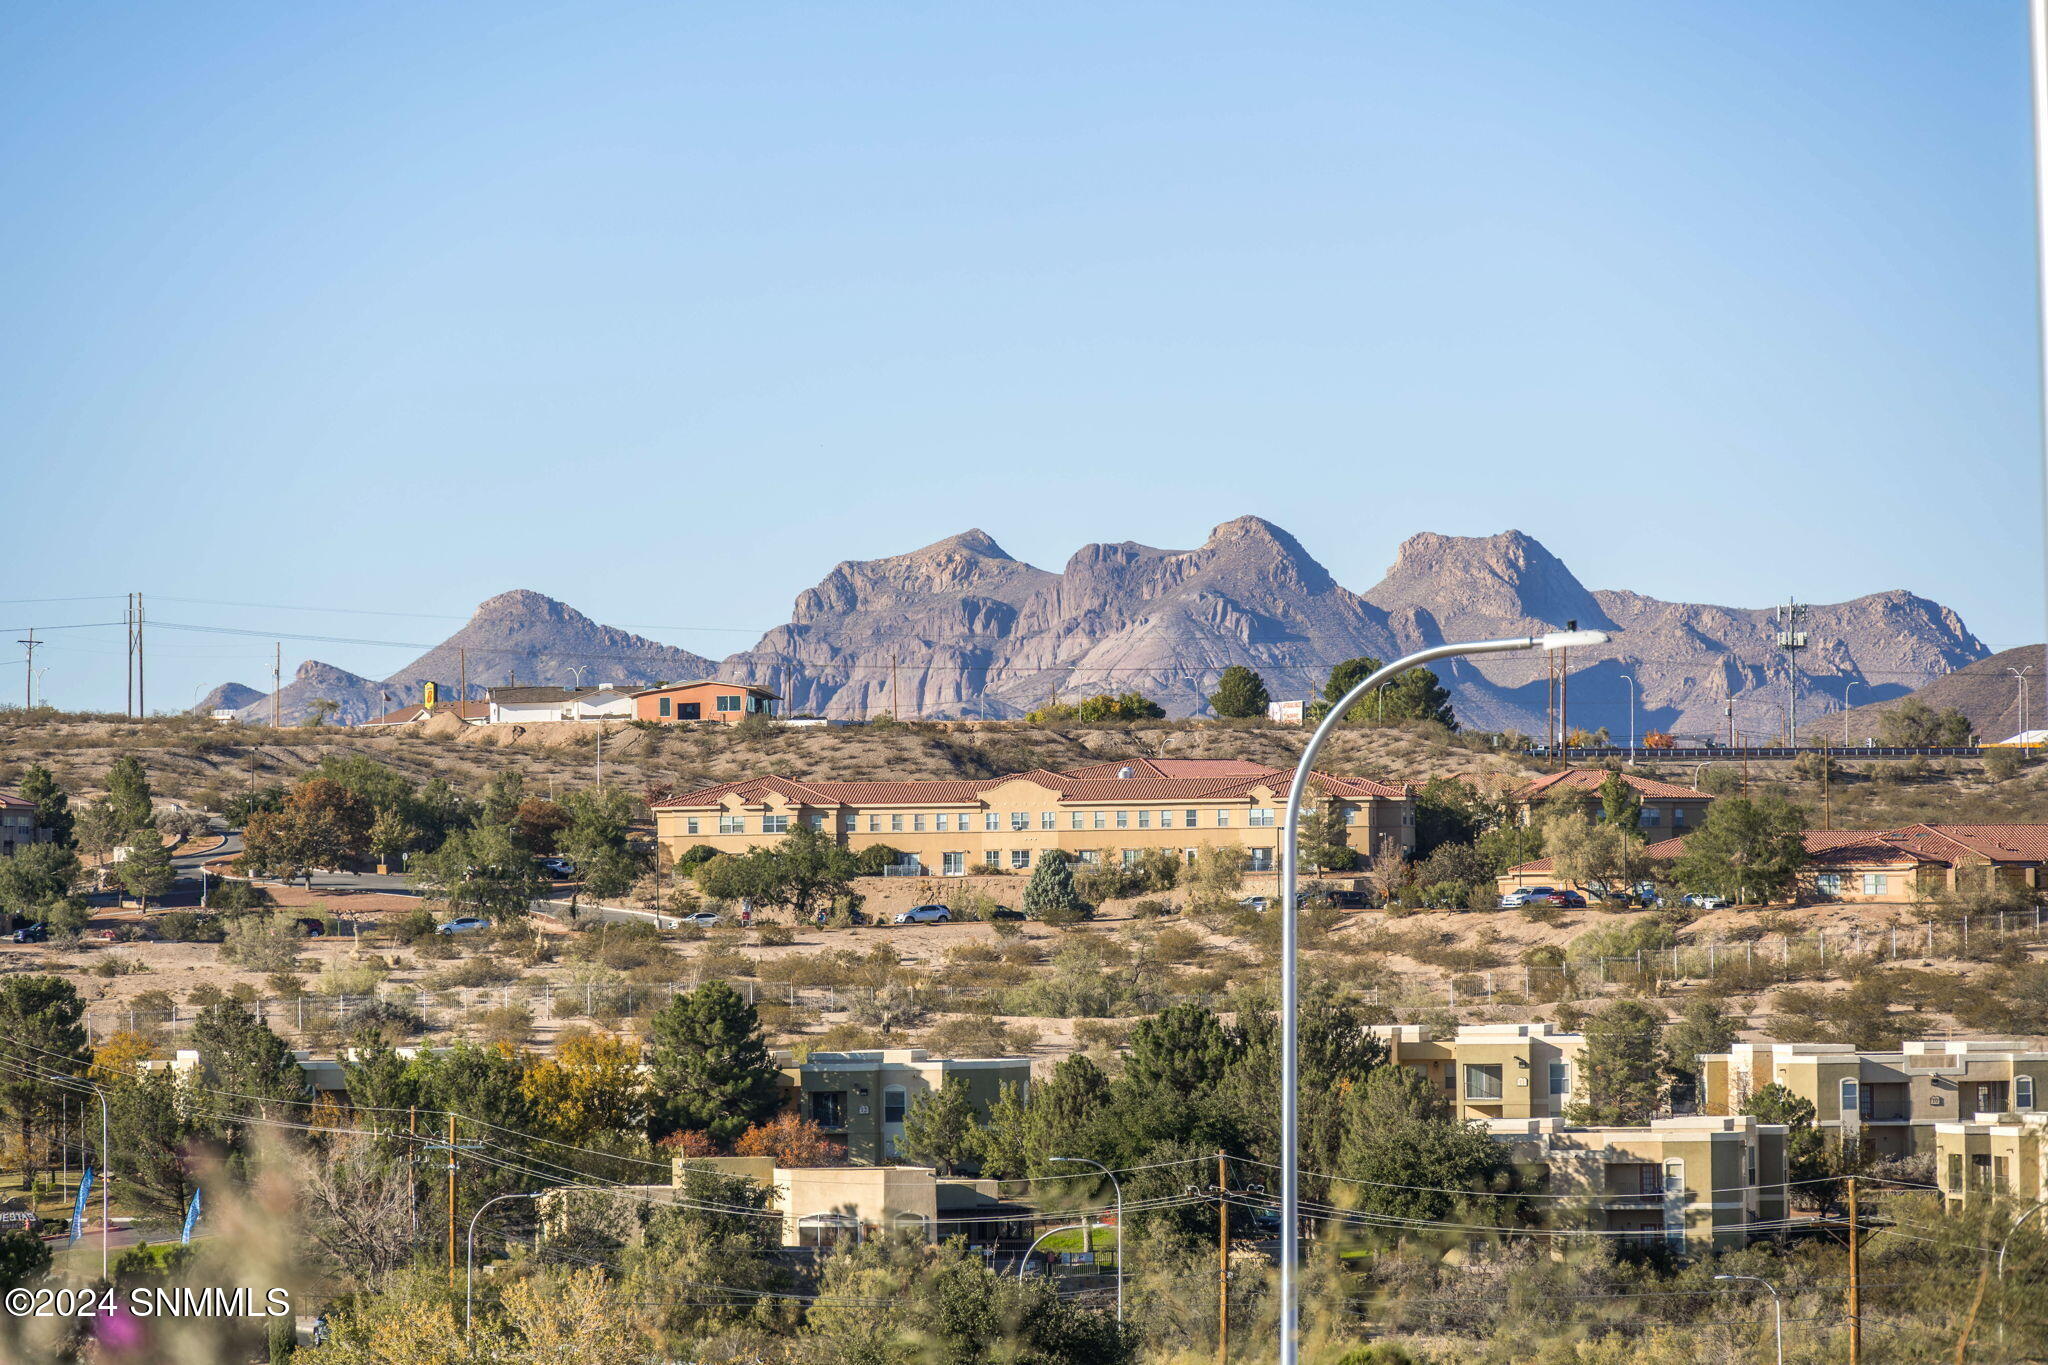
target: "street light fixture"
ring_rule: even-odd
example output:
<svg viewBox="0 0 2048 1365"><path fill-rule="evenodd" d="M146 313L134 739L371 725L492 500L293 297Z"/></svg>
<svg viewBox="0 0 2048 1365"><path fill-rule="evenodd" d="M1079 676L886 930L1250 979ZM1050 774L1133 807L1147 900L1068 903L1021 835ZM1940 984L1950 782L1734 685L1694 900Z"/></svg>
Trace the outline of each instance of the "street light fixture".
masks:
<svg viewBox="0 0 2048 1365"><path fill-rule="evenodd" d="M1019 1262L1017 1279L1021 1282L1028 1267L1030 1257L1040 1244L1048 1238L1067 1231L1082 1230L1086 1233L1092 1228L1092 1224L1086 1222L1078 1224L1066 1225L1050 1229L1035 1238ZM1092 1253L1092 1235L1090 1235L1091 1248Z"/></svg>
<svg viewBox="0 0 2048 1365"><path fill-rule="evenodd" d="M1713 1277L1716 1281L1730 1282L1737 1281L1753 1282L1762 1285L1772 1294L1774 1311L1774 1325L1776 1344L1776 1359L1779 1365L1783 1365L1784 1357L1782 1302L1779 1292L1770 1281L1755 1276L1718 1274Z"/></svg>
<svg viewBox="0 0 2048 1365"><path fill-rule="evenodd" d="M2023 738L2027 730L2028 708L2028 692L2027 675L2033 671L2033 667L2029 665L2023 668L2014 668L2008 667L2006 671L2016 677L2019 682L2020 722L2020 732Z"/></svg>
<svg viewBox="0 0 2048 1365"><path fill-rule="evenodd" d="M1289 790L1282 843L1281 893L1282 897L1282 1000L1281 1151L1282 1155L1279 1361L1284 1365L1297 1365L1299 1354L1299 1310L1297 1276L1299 1229L1298 1071L1298 961L1297 916L1298 825L1315 756L1351 707L1364 695L1407 670L1435 660L1466 655L1541 649L1546 651L1606 643L1609 633L1595 630L1567 630L1543 635L1441 645L1402 657L1364 678L1331 707L1302 752Z"/></svg>
<svg viewBox="0 0 2048 1365"><path fill-rule="evenodd" d="M1866 685L1858 680L1850 680L1845 684L1844 693L1844 713L1842 741L1845 747L1850 743L1849 722L1848 713L1850 709L1849 697L1855 686Z"/></svg>
<svg viewBox="0 0 2048 1365"><path fill-rule="evenodd" d="M1637 681L1632 675L1620 674L1620 678L1629 684L1629 731L1630 739L1629 746L1631 763L1636 758L1636 711Z"/></svg>
<svg viewBox="0 0 2048 1365"><path fill-rule="evenodd" d="M1124 1294L1123 1205L1120 1184L1115 1173L1101 1162L1085 1158L1055 1156L1049 1159L1054 1163L1069 1163L1090 1165L1103 1173L1111 1181L1115 1197L1116 1217L1116 1263L1117 1321L1121 1324L1124 1320ZM1092 1243L1088 1249L1092 1256L1093 1250Z"/></svg>

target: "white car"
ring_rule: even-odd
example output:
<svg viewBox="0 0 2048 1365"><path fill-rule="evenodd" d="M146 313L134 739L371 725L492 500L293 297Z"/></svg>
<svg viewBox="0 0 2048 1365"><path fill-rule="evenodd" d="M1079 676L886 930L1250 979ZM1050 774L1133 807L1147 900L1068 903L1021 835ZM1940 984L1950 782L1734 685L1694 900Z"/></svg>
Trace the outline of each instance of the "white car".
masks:
<svg viewBox="0 0 2048 1365"><path fill-rule="evenodd" d="M892 922L896 924L908 924L946 922L950 922L950 912L948 906L929 904L913 907L896 915Z"/></svg>
<svg viewBox="0 0 2048 1365"><path fill-rule="evenodd" d="M435 933L442 935L452 935L483 930L490 927L490 921L484 918L474 917L461 917L437 926Z"/></svg>
<svg viewBox="0 0 2048 1365"><path fill-rule="evenodd" d="M1517 908L1528 904L1533 900L1547 897L1555 893L1555 889L1547 886L1533 886L1516 889L1501 896L1499 900L1499 908Z"/></svg>
<svg viewBox="0 0 2048 1365"><path fill-rule="evenodd" d="M714 911L703 910L680 917L678 921L680 925L698 928L710 928L722 923L722 916Z"/></svg>
<svg viewBox="0 0 2048 1365"><path fill-rule="evenodd" d="M544 857L539 860L539 866L545 872L557 878L573 878L576 870L574 864L564 857Z"/></svg>
<svg viewBox="0 0 2048 1365"><path fill-rule="evenodd" d="M1265 912L1269 907L1270 902L1268 897L1259 895L1242 898L1239 903L1241 908L1257 912Z"/></svg>

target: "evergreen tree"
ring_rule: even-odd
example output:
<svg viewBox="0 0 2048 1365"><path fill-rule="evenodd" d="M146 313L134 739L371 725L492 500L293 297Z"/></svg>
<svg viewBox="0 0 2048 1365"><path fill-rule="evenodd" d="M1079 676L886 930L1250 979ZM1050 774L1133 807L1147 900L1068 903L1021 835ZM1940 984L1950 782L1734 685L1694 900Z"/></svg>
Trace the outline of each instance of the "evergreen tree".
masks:
<svg viewBox="0 0 2048 1365"><path fill-rule="evenodd" d="M1642 805L1641 794L1625 781L1619 771L1610 771L1599 788L1598 797L1604 823L1633 832L1638 830Z"/></svg>
<svg viewBox="0 0 2048 1365"><path fill-rule="evenodd" d="M1123 1078L1133 1087L1187 1096L1214 1088L1236 1056L1236 1049L1215 1014L1202 1006L1182 1003L1142 1020L1132 1029Z"/></svg>
<svg viewBox="0 0 2048 1365"><path fill-rule="evenodd" d="M1403 672L1380 689L1384 694L1384 707L1374 698L1373 714L1389 721L1402 720L1432 721L1455 731L1458 727L1450 695L1442 685L1434 671L1424 667L1416 667Z"/></svg>
<svg viewBox="0 0 2048 1365"><path fill-rule="evenodd" d="M1071 866L1066 856L1055 849L1042 852L1024 893L1022 909L1026 915L1049 924L1064 925L1093 917L1093 908L1084 901L1076 888Z"/></svg>
<svg viewBox="0 0 2048 1365"><path fill-rule="evenodd" d="M897 1144L898 1154L916 1163L933 1167L942 1175L952 1175L960 1166L973 1160L977 1149L978 1130L975 1111L965 1076L948 1077L939 1089L920 1096L910 1104L905 1116L902 1135Z"/></svg>
<svg viewBox="0 0 2048 1365"><path fill-rule="evenodd" d="M1045 1167L1049 1155L1092 1155L1092 1127L1109 1106L1112 1084L1096 1063L1085 1054L1074 1054L1058 1062L1045 1082L1033 1085L1025 1115L1026 1145L1031 1168L1035 1173Z"/></svg>
<svg viewBox="0 0 2048 1365"><path fill-rule="evenodd" d="M112 764L108 777L108 799L112 805L119 829L124 834L134 834L150 823L153 811L153 795L146 771L140 761L132 755L122 755Z"/></svg>
<svg viewBox="0 0 2048 1365"><path fill-rule="evenodd" d="M191 1042L199 1057L198 1082L221 1093L219 1108L241 1115L255 1113L272 1120L297 1121L303 1118L302 1104L309 1090L305 1076L287 1043L269 1027L234 1000L221 1000L203 1009L192 1025ZM225 1136L232 1146L241 1147L249 1125L246 1117L227 1118Z"/></svg>
<svg viewBox="0 0 2048 1365"><path fill-rule="evenodd" d="M21 782L20 795L35 804L35 825L51 831L54 842L66 849L75 848L74 817L69 807L68 795L48 768L38 765L32 765L26 769Z"/></svg>
<svg viewBox="0 0 2048 1365"><path fill-rule="evenodd" d="M19 916L60 924L75 911L84 912L84 902L73 893L83 871L77 855L67 845L48 843L22 846L12 857L0 858L0 904Z"/></svg>
<svg viewBox="0 0 2048 1365"><path fill-rule="evenodd" d="M16 1122L24 1165L32 1169L39 1165L34 1130L46 1123L66 1089L63 1078L83 1075L89 1059L89 1042L83 1023L84 1007L73 984L63 978L43 973L0 978L0 1108Z"/></svg>
<svg viewBox="0 0 2048 1365"><path fill-rule="evenodd" d="M1807 819L1803 810L1780 797L1764 796L1755 798L1721 797L1710 806L1702 826L1687 839L1684 851L1672 867L1672 878L1685 890L1725 896L1740 904L1763 903L1789 895L1807 861L1804 834Z"/></svg>
<svg viewBox="0 0 2048 1365"><path fill-rule="evenodd" d="M1663 1023L1660 1016L1641 1002L1624 999L1612 1002L1594 1014L1583 1027L1586 1040L1579 1063L1583 1096L1570 1109L1571 1122L1607 1126L1640 1126L1648 1123L1660 1106L1664 1094L1661 1076Z"/></svg>
<svg viewBox="0 0 2048 1365"><path fill-rule="evenodd" d="M1666 1067L1675 1078L1674 1090L1686 1098L1692 1097L1697 1087L1701 1056L1725 1052L1737 1039L1737 1026L1718 999L1697 996L1681 1010L1678 1020L1665 1031L1663 1041Z"/></svg>
<svg viewBox="0 0 2048 1365"><path fill-rule="evenodd" d="M1022 1179L1031 1171L1030 1123L1019 1085L1004 1082L999 1088L998 1096L975 1138L974 1147L980 1172L985 1177L996 1179Z"/></svg>
<svg viewBox="0 0 2048 1365"><path fill-rule="evenodd" d="M1228 718L1250 718L1266 716L1270 700L1268 690L1260 674L1243 665L1232 665L1223 672L1216 691L1207 699L1216 716Z"/></svg>
<svg viewBox="0 0 2048 1365"><path fill-rule="evenodd" d="M1481 1124L1456 1121L1443 1097L1420 1071L1403 1065L1380 1067L1346 1095L1344 1133L1338 1159L1339 1173L1359 1184L1344 1187L1362 1209L1393 1218L1440 1221L1456 1215L1465 1221L1505 1221L1514 1213L1514 1201L1489 1198L1462 1201L1456 1191L1500 1193L1514 1190L1516 1181L1507 1148L1493 1140Z"/></svg>
<svg viewBox="0 0 2048 1365"><path fill-rule="evenodd" d="M169 849L164 845L153 823L147 821L128 831L127 855L115 866L114 873L118 883L146 909L150 897L164 895L176 881L176 872Z"/></svg>
<svg viewBox="0 0 2048 1365"><path fill-rule="evenodd" d="M1381 661L1368 655L1342 661L1331 668L1321 699L1321 711L1326 714L1328 709L1338 704L1346 693L1381 667ZM1368 695L1355 704L1344 718L1348 723L1374 719L1376 698Z"/></svg>
<svg viewBox="0 0 2048 1365"><path fill-rule="evenodd" d="M657 1140L677 1132L704 1132L721 1144L730 1143L748 1128L772 1116L780 1102L780 1072L764 1043L755 1007L723 981L709 981L688 994L680 994L652 1018L649 1029L651 1113L650 1136Z"/></svg>
<svg viewBox="0 0 2048 1365"><path fill-rule="evenodd" d="M451 913L504 919L525 916L533 900L546 892L547 886L531 856L516 843L506 825L484 824L451 835L433 852L412 858L409 869L412 882L428 896L446 905Z"/></svg>
<svg viewBox="0 0 2048 1365"><path fill-rule="evenodd" d="M123 1197L166 1219L183 1215L195 1185L187 1159L198 1134L186 1105L182 1103L176 1076L168 1071L117 1074L103 1087L107 1098L110 1143L119 1156L118 1178ZM211 1101L218 1099L225 1108L233 1102L203 1095L195 1097L195 1107L213 1108Z"/></svg>

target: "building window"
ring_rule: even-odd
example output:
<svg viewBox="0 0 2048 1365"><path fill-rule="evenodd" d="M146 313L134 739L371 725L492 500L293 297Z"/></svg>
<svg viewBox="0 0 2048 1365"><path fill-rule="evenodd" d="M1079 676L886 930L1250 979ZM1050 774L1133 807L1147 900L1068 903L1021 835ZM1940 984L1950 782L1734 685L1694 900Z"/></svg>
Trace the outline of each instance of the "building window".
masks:
<svg viewBox="0 0 2048 1365"><path fill-rule="evenodd" d="M1194 809L1187 809L1183 813L1185 827L1190 829L1197 828L1199 811Z"/></svg>
<svg viewBox="0 0 2048 1365"><path fill-rule="evenodd" d="M1273 867L1273 850L1269 847L1264 848L1253 848L1247 851L1249 855L1247 870L1257 872L1271 871Z"/></svg>
<svg viewBox="0 0 2048 1365"><path fill-rule="evenodd" d="M1079 811L1073 811L1070 816L1070 828L1074 830L1080 830L1084 828L1084 813Z"/></svg>
<svg viewBox="0 0 2048 1365"><path fill-rule="evenodd" d="M1832 896L1840 893L1842 889L1842 874L1836 873L1821 873L1816 878L1816 884L1817 890L1824 894Z"/></svg>
<svg viewBox="0 0 2048 1365"><path fill-rule="evenodd" d="M1121 854L1122 864L1126 867L1136 867L1139 857L1139 850L1133 849L1122 849Z"/></svg>
<svg viewBox="0 0 2048 1365"><path fill-rule="evenodd" d="M1001 829L999 813L991 811L984 813L984 830L988 832L997 832Z"/></svg>
<svg viewBox="0 0 2048 1365"><path fill-rule="evenodd" d="M1414 812L1412 806L1408 807L1404 807L1402 813L1402 826L1411 828L1414 824Z"/></svg>
<svg viewBox="0 0 2048 1365"><path fill-rule="evenodd" d="M658 713L661 718L671 718L673 711L672 698L663 697L658 700Z"/></svg>
<svg viewBox="0 0 2048 1365"><path fill-rule="evenodd" d="M846 1116L846 1093L842 1091L830 1092L812 1092L810 1099L810 1117L813 1122L828 1129L844 1128Z"/></svg>
<svg viewBox="0 0 2048 1365"><path fill-rule="evenodd" d="M1230 826L1230 811L1226 809L1219 809L1217 812L1216 827L1221 828L1225 828Z"/></svg>
<svg viewBox="0 0 2048 1365"><path fill-rule="evenodd" d="M935 819L935 828L937 832L947 832L949 829L949 814L941 812L936 814Z"/></svg>
<svg viewBox="0 0 2048 1365"><path fill-rule="evenodd" d="M680 702L678 706L678 719L692 721L701 719L701 702Z"/></svg>
<svg viewBox="0 0 2048 1365"><path fill-rule="evenodd" d="M902 814L890 814L890 832L902 832L904 829L904 818Z"/></svg>
<svg viewBox="0 0 2048 1365"><path fill-rule="evenodd" d="M715 699L717 711L721 713L739 713L742 709L742 698L736 695L720 695Z"/></svg>
<svg viewBox="0 0 2048 1365"><path fill-rule="evenodd" d="M867 827L869 833L880 832L880 815L870 814L867 818Z"/></svg>
<svg viewBox="0 0 2048 1365"><path fill-rule="evenodd" d="M2034 1105L2034 1082L2032 1076L2021 1074L2014 1077L2014 1107L2019 1110L2031 1110Z"/></svg>
<svg viewBox="0 0 2048 1365"><path fill-rule="evenodd" d="M720 815L718 819L718 833L722 835L744 833L744 817L735 815Z"/></svg>
<svg viewBox="0 0 2048 1365"><path fill-rule="evenodd" d="M993 867L1000 867L1002 855L998 850L991 849L985 852L985 864Z"/></svg>
<svg viewBox="0 0 2048 1365"><path fill-rule="evenodd" d="M1663 1191L1666 1195L1683 1193L1685 1189L1685 1169L1683 1159L1666 1159L1663 1165Z"/></svg>
<svg viewBox="0 0 2048 1365"><path fill-rule="evenodd" d="M1151 827L1151 812L1148 810L1140 810L1138 813L1138 828L1143 829L1147 829Z"/></svg>
<svg viewBox="0 0 2048 1365"><path fill-rule="evenodd" d="M1101 810L1097 810L1092 813L1092 827L1096 829L1102 829L1106 827L1107 821L1107 813Z"/></svg>
<svg viewBox="0 0 2048 1365"><path fill-rule="evenodd" d="M1644 828L1658 828L1661 824L1662 818L1660 808L1645 806L1639 811L1639 825Z"/></svg>
<svg viewBox="0 0 2048 1365"><path fill-rule="evenodd" d="M686 833L690 835L698 835L700 832L700 823L698 817L687 817L685 821Z"/></svg>
<svg viewBox="0 0 2048 1365"><path fill-rule="evenodd" d="M788 815L764 815L762 821L762 833L767 834L782 834L788 832L790 820Z"/></svg>
<svg viewBox="0 0 2048 1365"><path fill-rule="evenodd" d="M1044 830L1052 830L1056 828L1056 813L1051 811L1041 812L1040 819L1040 828Z"/></svg>
<svg viewBox="0 0 2048 1365"><path fill-rule="evenodd" d="M1570 1088L1569 1079L1570 1075L1569 1062L1553 1061L1548 1064L1548 1093L1554 1097L1568 1096Z"/></svg>
<svg viewBox="0 0 2048 1365"><path fill-rule="evenodd" d="M1249 825L1256 827L1274 827L1276 812L1269 808L1254 808L1249 814Z"/></svg>
<svg viewBox="0 0 2048 1365"><path fill-rule="evenodd" d="M1839 1086L1839 1101L1840 1113L1844 1118L1860 1114L1860 1085L1857 1079L1843 1078Z"/></svg>
<svg viewBox="0 0 2048 1365"><path fill-rule="evenodd" d="M925 831L926 825L926 817L924 813L914 813L912 816L912 832L921 832Z"/></svg>
<svg viewBox="0 0 2048 1365"><path fill-rule="evenodd" d="M1355 806L1346 805L1343 812L1345 825L1354 826L1359 822L1360 810Z"/></svg>
<svg viewBox="0 0 2048 1365"><path fill-rule="evenodd" d="M1866 873L1861 875L1861 884L1862 894L1869 896L1886 894L1888 887L1888 875L1881 873Z"/></svg>
<svg viewBox="0 0 2048 1365"><path fill-rule="evenodd" d="M1013 869L1022 870L1030 867L1030 851L1026 849L1011 850L1010 864Z"/></svg>
<svg viewBox="0 0 2048 1365"><path fill-rule="evenodd" d="M1087 865L1098 865L1100 861L1100 850L1080 850L1077 855L1080 862Z"/></svg>
<svg viewBox="0 0 2048 1365"><path fill-rule="evenodd" d="M1027 831L1030 826L1030 818L1028 812L1011 812L1010 817L1010 829L1014 832Z"/></svg>
<svg viewBox="0 0 2048 1365"><path fill-rule="evenodd" d="M807 817L808 827L814 831L824 832L827 824L827 817L821 813L814 813Z"/></svg>
<svg viewBox="0 0 2048 1365"><path fill-rule="evenodd" d="M1119 829L1129 828L1129 819L1130 811L1120 809L1115 812L1115 826Z"/></svg>
<svg viewBox="0 0 2048 1365"><path fill-rule="evenodd" d="M1687 825L1686 810L1682 807L1673 807L1672 812L1672 818L1671 823L1674 828L1681 828Z"/></svg>
<svg viewBox="0 0 2048 1365"><path fill-rule="evenodd" d="M964 875L965 871L965 854L961 852L943 852L942 857L942 874L951 876Z"/></svg>
<svg viewBox="0 0 2048 1365"><path fill-rule="evenodd" d="M1963 1158L1961 1153L1951 1152L1948 1157L1947 1185L1950 1192L1962 1192L1964 1187L1963 1166Z"/></svg>
<svg viewBox="0 0 2048 1365"><path fill-rule="evenodd" d="M907 1097L905 1089L899 1086L889 1086L884 1089L882 1121L886 1124L899 1124L904 1122L907 1105Z"/></svg>
<svg viewBox="0 0 2048 1365"><path fill-rule="evenodd" d="M1465 1080L1465 1098L1469 1100L1500 1100L1503 1096L1502 1067L1497 1064L1487 1065L1467 1065L1463 1068Z"/></svg>
<svg viewBox="0 0 2048 1365"><path fill-rule="evenodd" d="M1163 829L1170 829L1174 827L1174 813L1170 810L1159 812L1159 827Z"/></svg>

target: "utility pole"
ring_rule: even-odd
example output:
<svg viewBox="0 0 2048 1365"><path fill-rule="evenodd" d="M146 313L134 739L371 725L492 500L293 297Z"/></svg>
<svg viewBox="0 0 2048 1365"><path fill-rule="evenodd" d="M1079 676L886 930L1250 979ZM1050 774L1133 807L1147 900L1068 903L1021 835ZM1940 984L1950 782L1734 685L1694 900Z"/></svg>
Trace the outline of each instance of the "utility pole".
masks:
<svg viewBox="0 0 2048 1365"><path fill-rule="evenodd" d="M23 679L20 679L20 692L23 692L23 710L35 710L35 648L37 644L35 637L35 626L29 626L29 640L13 642L22 646L29 651L29 665L23 669Z"/></svg>
<svg viewBox="0 0 2048 1365"><path fill-rule="evenodd" d="M460 707L469 700L468 693L466 658L466 647L458 647L460 687L458 697L458 716L461 717L465 714Z"/></svg>
<svg viewBox="0 0 2048 1365"><path fill-rule="evenodd" d="M1856 1177L1850 1176L1847 1181L1848 1235L1848 1305L1850 1365L1861 1365L1860 1268L1860 1247L1858 1205L1858 1182Z"/></svg>
<svg viewBox="0 0 2048 1365"><path fill-rule="evenodd" d="M452 1112L448 1117L448 1149L446 1211L447 1216L446 1237L446 1257L449 1288L454 1288L455 1278L456 1214L456 1121Z"/></svg>
<svg viewBox="0 0 2048 1365"><path fill-rule="evenodd" d="M126 675L125 679L126 695L124 714L134 716L134 660L135 640L134 617L134 596L132 592L127 595L124 610L124 624L126 643Z"/></svg>
<svg viewBox="0 0 2048 1365"><path fill-rule="evenodd" d="M1831 759L1828 741L1823 737L1821 744L1821 775L1823 806L1823 830L1831 830Z"/></svg>
<svg viewBox="0 0 2048 1365"><path fill-rule="evenodd" d="M281 689L281 642L276 642L274 648L273 679L273 690L271 696L271 729L280 728L280 710L279 693Z"/></svg>
<svg viewBox="0 0 2048 1365"><path fill-rule="evenodd" d="M1799 670L1797 662L1798 652L1808 646L1808 633L1799 627L1809 609L1794 600L1777 609L1778 631L1776 637L1777 646L1785 652L1788 664L1788 687L1786 721L1787 746L1793 748L1797 743L1797 713Z"/></svg>
<svg viewBox="0 0 2048 1365"><path fill-rule="evenodd" d="M893 655L892 659L890 681L890 719L900 720L900 686L898 672L900 661L900 655Z"/></svg>
<svg viewBox="0 0 2048 1365"><path fill-rule="evenodd" d="M147 716L145 677L145 650L143 594L138 591L135 595L135 626L136 690L137 716Z"/></svg>
<svg viewBox="0 0 2048 1365"><path fill-rule="evenodd" d="M1219 1230L1218 1241L1219 1262L1218 1267L1219 1319L1217 1343L1217 1365L1226 1365L1228 1354L1229 1307L1228 1292L1228 1173L1225 1153L1219 1149L1216 1154L1217 1163L1218 1213Z"/></svg>

